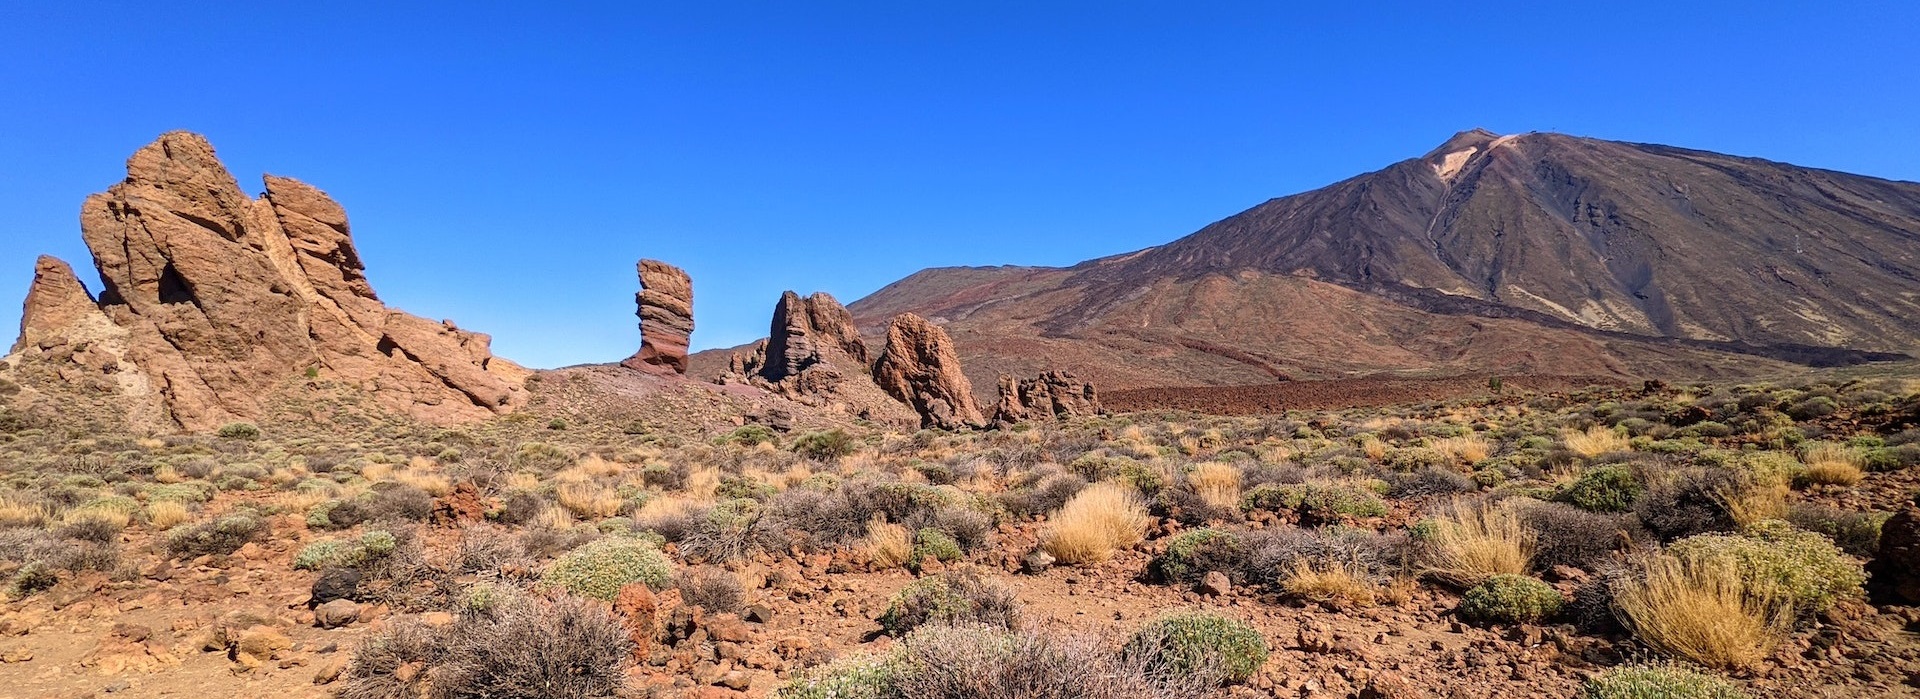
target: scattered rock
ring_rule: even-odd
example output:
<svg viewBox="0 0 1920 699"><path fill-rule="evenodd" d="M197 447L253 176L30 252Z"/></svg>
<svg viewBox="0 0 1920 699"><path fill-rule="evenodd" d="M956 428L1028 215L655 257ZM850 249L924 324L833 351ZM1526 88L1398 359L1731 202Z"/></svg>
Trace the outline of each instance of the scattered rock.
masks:
<svg viewBox="0 0 1920 699"><path fill-rule="evenodd" d="M1097 415L1103 412L1096 391L1092 385L1065 371L1048 371L1035 378L1017 380L1009 376L1002 376L999 381L999 398L993 410L992 421L997 424L1010 424L1037 419L1059 419Z"/></svg>
<svg viewBox="0 0 1920 699"><path fill-rule="evenodd" d="M1036 549L1022 558L1021 565L1022 571L1028 574L1038 574L1044 572L1052 567L1056 561L1055 557L1042 550Z"/></svg>
<svg viewBox="0 0 1920 699"><path fill-rule="evenodd" d="M331 658L318 668L312 680L313 684L321 685L333 683L343 674L348 665L349 660L346 656L342 655Z"/></svg>
<svg viewBox="0 0 1920 699"><path fill-rule="evenodd" d="M315 626L328 629L343 627L351 624L356 621L360 612L360 605L350 600L344 599L337 599L318 606L314 610Z"/></svg>
<svg viewBox="0 0 1920 699"><path fill-rule="evenodd" d="M690 335L694 329L692 284L689 275L679 268L656 260L643 259L639 261L637 268L641 290L636 296L642 341L640 350L621 365L649 373L682 375L686 373L688 365L687 353Z"/></svg>
<svg viewBox="0 0 1920 699"><path fill-rule="evenodd" d="M636 660L643 660L651 650L658 626L658 603L653 591L643 583L632 583L621 587L614 601L614 609L620 615L634 649L633 656Z"/></svg>
<svg viewBox="0 0 1920 699"><path fill-rule="evenodd" d="M1871 565L1871 583L1878 591L1911 604L1920 603L1920 497L1908 502L1883 525L1878 553Z"/></svg>
<svg viewBox="0 0 1920 699"><path fill-rule="evenodd" d="M1196 587L1196 591L1209 596L1224 596L1231 591L1231 583L1225 574L1217 570L1208 572Z"/></svg>
<svg viewBox="0 0 1920 699"><path fill-rule="evenodd" d="M336 600L351 599L357 596L358 589L362 576L358 570L349 568L330 568L322 572L316 579L311 588L310 598L307 602L308 609L316 609L320 606Z"/></svg>

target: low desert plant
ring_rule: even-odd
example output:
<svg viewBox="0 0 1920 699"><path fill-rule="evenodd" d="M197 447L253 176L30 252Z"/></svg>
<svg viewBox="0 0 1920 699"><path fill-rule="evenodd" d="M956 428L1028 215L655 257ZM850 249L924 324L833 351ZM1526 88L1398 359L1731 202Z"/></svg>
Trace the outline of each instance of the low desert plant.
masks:
<svg viewBox="0 0 1920 699"><path fill-rule="evenodd" d="M1282 591L1295 598L1320 604L1335 610L1370 607L1404 596L1407 591L1396 584L1382 584L1361 564L1341 561L1314 563L1301 558L1295 562L1294 567L1278 585Z"/></svg>
<svg viewBox="0 0 1920 699"><path fill-rule="evenodd" d="M877 516L869 524L862 548L866 551L876 565L885 568L899 567L906 564L911 554L913 545L911 533L903 526L886 522L883 517Z"/></svg>
<svg viewBox="0 0 1920 699"><path fill-rule="evenodd" d="M1464 435L1433 440L1429 446L1445 455L1457 465L1469 467L1487 459L1493 449L1491 443L1483 437L1475 434Z"/></svg>
<svg viewBox="0 0 1920 699"><path fill-rule="evenodd" d="M230 554L266 533L266 522L259 517L248 513L236 513L188 526L174 528L166 537L167 550L176 558L190 558L195 556L212 554L217 555Z"/></svg>
<svg viewBox="0 0 1920 699"><path fill-rule="evenodd" d="M1856 512L1840 510L1815 504L1797 504L1788 509L1785 518L1796 527L1827 536L1845 552L1864 558L1871 558L1878 554L1882 528L1892 514L1887 512Z"/></svg>
<svg viewBox="0 0 1920 699"><path fill-rule="evenodd" d="M1191 611L1170 613L1147 623L1130 640L1123 651L1125 655L1139 659L1151 672L1181 675L1216 673L1225 684L1246 681L1266 662L1269 652L1265 639L1258 630L1243 621L1212 612Z"/></svg>
<svg viewBox="0 0 1920 699"><path fill-rule="evenodd" d="M1197 581L1209 571L1234 571L1240 567L1245 557L1245 549L1240 537L1230 531L1213 528L1203 528L1183 532L1170 538L1165 552L1150 562L1150 571L1157 579L1173 583Z"/></svg>
<svg viewBox="0 0 1920 699"><path fill-rule="evenodd" d="M262 433L259 427L251 423L243 422L235 422L222 425L217 431L218 436L229 439L242 440L251 440L259 438Z"/></svg>
<svg viewBox="0 0 1920 699"><path fill-rule="evenodd" d="M674 588L680 591L682 599L685 603L699 607L711 613L737 613L744 603L746 592L738 577L724 569L708 566L696 566L681 569L674 579Z"/></svg>
<svg viewBox="0 0 1920 699"><path fill-rule="evenodd" d="M1149 518L1137 495L1124 487L1109 483L1092 485L1078 493L1053 515L1043 536L1042 547L1061 562L1070 565L1089 565L1104 562L1119 548L1130 547L1141 540Z"/></svg>
<svg viewBox="0 0 1920 699"><path fill-rule="evenodd" d="M798 674L775 694L780 699L889 699L894 696L896 678L900 675L903 664L896 653L863 653L845 656L830 663Z"/></svg>
<svg viewBox="0 0 1920 699"><path fill-rule="evenodd" d="M1524 525L1517 505L1504 503L1471 505L1454 504L1451 513L1434 519L1424 541L1423 572L1459 586L1468 587L1499 574L1524 575L1528 570L1533 557L1536 535Z"/></svg>
<svg viewBox="0 0 1920 699"><path fill-rule="evenodd" d="M929 527L919 529L914 535L912 548L908 556L907 565L917 573L926 559L930 558L943 563L958 560L964 555L962 548L955 539L941 530Z"/></svg>
<svg viewBox="0 0 1920 699"><path fill-rule="evenodd" d="M842 430L833 430L807 433L796 438L792 446L792 451L805 457L818 461L832 461L853 453L856 447L853 437Z"/></svg>
<svg viewBox="0 0 1920 699"><path fill-rule="evenodd" d="M588 519L595 519L611 517L619 513L627 501L612 489L590 483L562 484L556 491L557 501L564 508L576 516Z"/></svg>
<svg viewBox="0 0 1920 699"><path fill-rule="evenodd" d="M1530 577L1510 574L1499 574L1491 577L1469 589L1464 596L1459 608L1460 615L1470 620L1487 623L1535 623L1558 614L1565 602L1560 593L1545 583Z"/></svg>
<svg viewBox="0 0 1920 699"><path fill-rule="evenodd" d="M392 697L430 696L450 699L470 697L584 699L612 698L624 684L624 673L631 661L631 642L620 618L604 605L564 595L545 598L507 593L459 617L454 625L438 629L411 622L394 624L368 638L354 652L338 696L342 699L388 699Z"/></svg>
<svg viewBox="0 0 1920 699"><path fill-rule="evenodd" d="M1637 664L1611 668L1590 677L1583 687L1580 699L1748 699L1748 695L1731 682L1684 666L1664 664Z"/></svg>
<svg viewBox="0 0 1920 699"><path fill-rule="evenodd" d="M354 539L324 540L307 545L296 555L293 565L296 569L319 570L336 567L358 567L390 554L396 549L397 539L392 533L382 530L369 531Z"/></svg>
<svg viewBox="0 0 1920 699"><path fill-rule="evenodd" d="M1212 508L1231 510L1240 506L1242 472L1230 463L1211 461L1193 466L1186 474L1187 487L1202 501Z"/></svg>
<svg viewBox="0 0 1920 699"><path fill-rule="evenodd" d="M638 538L617 536L604 538L579 547L556 559L543 578L545 582L582 596L608 601L613 600L620 588L630 583L639 582L657 590L666 588L671 578L673 565L652 543Z"/></svg>
<svg viewBox="0 0 1920 699"><path fill-rule="evenodd" d="M1562 441L1568 450L1585 457L1592 457L1614 452L1626 451L1631 448L1630 439L1614 429L1602 426L1595 426L1583 431L1568 431L1562 434Z"/></svg>
<svg viewBox="0 0 1920 699"><path fill-rule="evenodd" d="M188 506L184 502L170 500L150 501L145 508L148 523L154 530L166 530L191 520L192 514Z"/></svg>
<svg viewBox="0 0 1920 699"><path fill-rule="evenodd" d="M1594 468L1587 471L1558 494L1557 499L1591 512L1612 513L1628 511L1646 489L1629 467L1614 465Z"/></svg>
<svg viewBox="0 0 1920 699"><path fill-rule="evenodd" d="M1643 642L1656 649L1682 659L1719 669L1743 669L1762 661L1785 636L1793 620L1792 602L1777 595L1772 587L1754 588L1728 561L1708 559L1687 560L1662 554L1646 559L1637 575L1626 577L1612 587L1613 603L1621 621Z"/></svg>
<svg viewBox="0 0 1920 699"><path fill-rule="evenodd" d="M963 569L920 579L908 585L893 597L878 622L887 632L900 637L925 624L948 624L971 623L986 624L1005 629L1015 628L1018 623L1020 606L1011 588L972 569Z"/></svg>
<svg viewBox="0 0 1920 699"><path fill-rule="evenodd" d="M1787 522L1772 520L1753 525L1738 535L1700 535L1672 543L1666 550L1675 557L1695 563L1724 565L1738 574L1747 589L1766 591L1769 595L1786 601L1798 610L1817 612L1829 608L1838 600L1861 596L1865 577L1861 566L1843 554L1831 541L1822 535L1797 529Z"/></svg>

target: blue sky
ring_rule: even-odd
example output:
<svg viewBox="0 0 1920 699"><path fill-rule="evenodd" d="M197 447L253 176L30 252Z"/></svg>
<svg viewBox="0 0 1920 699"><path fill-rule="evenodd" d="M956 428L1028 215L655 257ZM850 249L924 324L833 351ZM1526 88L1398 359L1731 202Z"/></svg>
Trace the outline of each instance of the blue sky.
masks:
<svg viewBox="0 0 1920 699"><path fill-rule="evenodd" d="M1268 198L1302 191L1424 153L1456 131L1478 126L1505 133L1538 130L1680 145L1906 180L1920 180L1920 2L1747 2L1489 3L1048 3L646 3L386 3L202 2L167 10L154 3L10 2L0 8L0 327L14 328L35 254L54 253L74 263L97 292L76 224L80 200L122 178L125 157L164 130L204 132L250 192L263 172L300 177L344 203L376 289L389 304L494 334L496 352L535 367L620 360L636 348L633 260L652 256L685 266L696 279L697 348L733 345L761 336L781 290L828 290L848 302L926 266L1067 263L1166 242Z"/></svg>

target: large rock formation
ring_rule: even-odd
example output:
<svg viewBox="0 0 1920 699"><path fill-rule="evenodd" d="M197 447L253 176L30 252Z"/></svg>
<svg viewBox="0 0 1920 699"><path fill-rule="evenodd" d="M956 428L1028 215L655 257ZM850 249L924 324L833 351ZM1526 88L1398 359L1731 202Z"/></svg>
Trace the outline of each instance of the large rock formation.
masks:
<svg viewBox="0 0 1920 699"><path fill-rule="evenodd" d="M878 421L910 424L915 417L905 407L882 391L870 378L869 352L846 308L830 295L821 291L805 297L788 290L776 305L768 338L758 342L748 354L733 353L721 383L744 382L810 406L824 407Z"/></svg>
<svg viewBox="0 0 1920 699"><path fill-rule="evenodd" d="M621 364L630 368L656 374L685 374L687 369L687 354L690 335L694 329L692 284L689 276L678 267L655 260L642 259L637 266L641 290L636 296L642 341L640 350Z"/></svg>
<svg viewBox="0 0 1920 699"><path fill-rule="evenodd" d="M896 316L889 327L886 345L873 367L873 379L884 391L913 408L920 416L923 427L946 429L984 426L984 420L973 395L971 384L963 372L952 340L943 329L912 313Z"/></svg>
<svg viewBox="0 0 1920 699"><path fill-rule="evenodd" d="M1103 411L1097 393L1092 385L1065 371L1048 371L1035 378L1017 380L1010 376L1000 376L998 389L999 397L993 411L992 422L1009 424L1038 419L1057 419L1096 415Z"/></svg>
<svg viewBox="0 0 1920 699"><path fill-rule="evenodd" d="M455 421L507 411L515 405L526 370L492 357L487 336L389 309L375 296L353 244L344 210L323 192L293 179L267 176L263 198L246 196L203 137L173 131L131 156L126 180L86 200L81 213L81 231L105 287L95 302L65 264L50 258L40 260L10 366L39 363L53 370L42 375L70 381L84 369L108 376L132 422L152 427L206 428L263 414L275 396L304 375L364 388L381 406L433 421Z"/></svg>
<svg viewBox="0 0 1920 699"><path fill-rule="evenodd" d="M1873 588L1892 599L1896 599L1908 604L1920 604L1920 496L1907 503L1884 524L1877 554L1870 567Z"/></svg>

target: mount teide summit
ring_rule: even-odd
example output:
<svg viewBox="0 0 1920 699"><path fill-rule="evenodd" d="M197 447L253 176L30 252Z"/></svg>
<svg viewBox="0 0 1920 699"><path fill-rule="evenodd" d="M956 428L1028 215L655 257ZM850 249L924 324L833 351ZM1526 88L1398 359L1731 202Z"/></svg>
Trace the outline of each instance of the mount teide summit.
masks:
<svg viewBox="0 0 1920 699"><path fill-rule="evenodd" d="M1168 244L1065 268L943 268L916 273L850 306L864 329L900 312L913 311L946 324L973 372L1028 374L1046 365L1072 367L1108 388L1242 384L1376 372L1694 375L1765 369L1786 362L1822 365L1900 358L1920 344L1920 229L1920 185L1670 147L1614 142L1543 133L1507 136L1477 130L1459 133L1432 152L1321 189L1271 200Z"/></svg>

